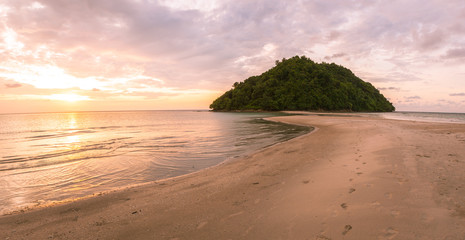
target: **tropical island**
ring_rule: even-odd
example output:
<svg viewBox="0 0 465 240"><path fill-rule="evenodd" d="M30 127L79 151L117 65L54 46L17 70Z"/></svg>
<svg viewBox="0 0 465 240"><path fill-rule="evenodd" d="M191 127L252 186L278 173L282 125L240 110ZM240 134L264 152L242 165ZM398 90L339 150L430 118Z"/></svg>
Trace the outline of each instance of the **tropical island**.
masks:
<svg viewBox="0 0 465 240"><path fill-rule="evenodd" d="M244 111L253 110L276 111L290 110L319 111L344 111L367 112L390 112L396 109L373 85L358 78L351 70L333 63L317 63L306 57L297 56L287 59L277 60L274 67L258 76L252 76L242 82L233 83L233 88L215 100L209 107L214 111Z"/></svg>

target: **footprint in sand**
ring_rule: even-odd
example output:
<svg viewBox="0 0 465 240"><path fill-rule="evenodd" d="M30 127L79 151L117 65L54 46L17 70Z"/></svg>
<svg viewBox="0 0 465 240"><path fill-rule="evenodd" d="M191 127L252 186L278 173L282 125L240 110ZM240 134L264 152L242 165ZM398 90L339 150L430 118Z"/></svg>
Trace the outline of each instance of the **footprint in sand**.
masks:
<svg viewBox="0 0 465 240"><path fill-rule="evenodd" d="M377 201L373 202L370 204L371 207L377 210L381 210L382 208L381 203Z"/></svg>
<svg viewBox="0 0 465 240"><path fill-rule="evenodd" d="M101 221L98 221L94 223L95 226L99 226L99 227L107 224L108 223L105 219L101 218Z"/></svg>
<svg viewBox="0 0 465 240"><path fill-rule="evenodd" d="M388 199L392 199L392 193L388 192L383 195Z"/></svg>
<svg viewBox="0 0 465 240"><path fill-rule="evenodd" d="M342 235L346 235L352 228L352 226L350 225L346 225L344 228L344 232L343 230Z"/></svg>
<svg viewBox="0 0 465 240"><path fill-rule="evenodd" d="M316 240L330 240L332 239L322 234L318 234L320 235L316 236Z"/></svg>
<svg viewBox="0 0 465 240"><path fill-rule="evenodd" d="M393 228L391 227L388 228L384 230L382 236L381 234L380 239L392 239L397 236L399 232Z"/></svg>
<svg viewBox="0 0 465 240"><path fill-rule="evenodd" d="M389 213L391 213L391 216L396 217L398 217L400 215L400 211L394 210L393 210Z"/></svg>
<svg viewBox="0 0 465 240"><path fill-rule="evenodd" d="M333 210L331 214L331 217L337 217L339 214L337 210Z"/></svg>
<svg viewBox="0 0 465 240"><path fill-rule="evenodd" d="M410 180L402 178L397 178L397 183L400 185L402 185Z"/></svg>
<svg viewBox="0 0 465 240"><path fill-rule="evenodd" d="M421 221L425 223L429 223L434 220L434 217L430 215L425 213L425 215L424 213L421 217Z"/></svg>

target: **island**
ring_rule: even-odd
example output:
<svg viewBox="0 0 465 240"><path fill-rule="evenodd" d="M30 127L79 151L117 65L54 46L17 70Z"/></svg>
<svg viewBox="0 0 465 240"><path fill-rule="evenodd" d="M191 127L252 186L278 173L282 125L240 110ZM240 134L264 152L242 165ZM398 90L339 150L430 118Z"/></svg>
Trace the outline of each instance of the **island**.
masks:
<svg viewBox="0 0 465 240"><path fill-rule="evenodd" d="M297 56L287 59L277 60L274 67L258 76L252 76L242 82L233 83L233 88L215 100L209 107L214 111L244 111L255 110L274 111L293 110L316 111L384 112L390 112L395 110L394 106L371 84L360 79L350 70L342 66L332 63L317 63L304 56Z"/></svg>

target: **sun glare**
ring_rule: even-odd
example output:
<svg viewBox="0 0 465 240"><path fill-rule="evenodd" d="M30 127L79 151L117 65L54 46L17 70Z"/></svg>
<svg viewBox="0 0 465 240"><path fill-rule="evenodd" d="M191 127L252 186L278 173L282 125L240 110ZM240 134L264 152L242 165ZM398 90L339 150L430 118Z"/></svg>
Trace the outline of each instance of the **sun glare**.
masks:
<svg viewBox="0 0 465 240"><path fill-rule="evenodd" d="M52 95L44 97L47 99L53 100L57 100L71 102L83 101L88 100L92 100L87 96L83 96L75 94L54 94Z"/></svg>

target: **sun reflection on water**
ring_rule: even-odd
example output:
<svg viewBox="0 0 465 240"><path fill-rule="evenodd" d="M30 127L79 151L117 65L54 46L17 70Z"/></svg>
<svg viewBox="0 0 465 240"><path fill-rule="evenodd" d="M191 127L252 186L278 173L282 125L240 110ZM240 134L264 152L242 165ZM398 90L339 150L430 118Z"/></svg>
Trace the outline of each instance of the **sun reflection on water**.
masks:
<svg viewBox="0 0 465 240"><path fill-rule="evenodd" d="M66 137L64 143L68 144L72 144L75 145L81 142L81 137L78 135L71 135Z"/></svg>
<svg viewBox="0 0 465 240"><path fill-rule="evenodd" d="M79 125L77 119L76 113L69 113L67 117L68 117L67 121L64 123L69 130L66 132L66 136L63 141L64 144L70 144L70 145L73 149L80 148L80 144L82 140L81 137L78 132L79 132Z"/></svg>
<svg viewBox="0 0 465 240"><path fill-rule="evenodd" d="M68 119L69 118L67 123L69 127L67 128L71 129L75 129L77 128L76 113L71 113L68 115Z"/></svg>

